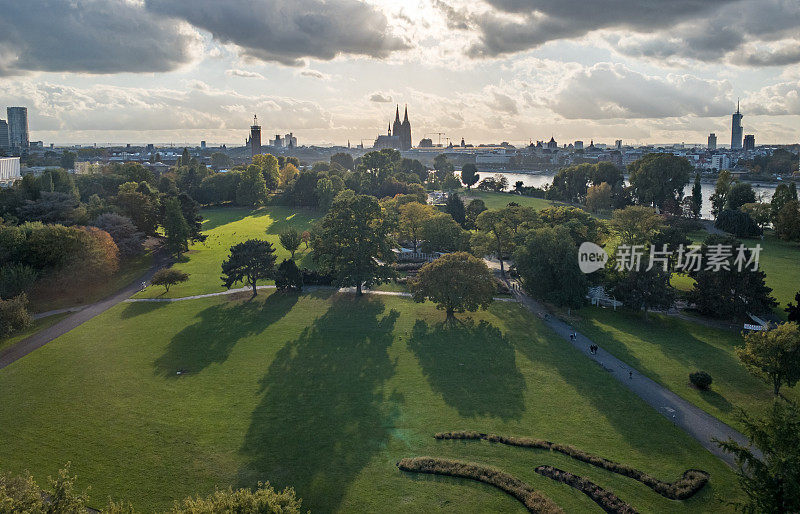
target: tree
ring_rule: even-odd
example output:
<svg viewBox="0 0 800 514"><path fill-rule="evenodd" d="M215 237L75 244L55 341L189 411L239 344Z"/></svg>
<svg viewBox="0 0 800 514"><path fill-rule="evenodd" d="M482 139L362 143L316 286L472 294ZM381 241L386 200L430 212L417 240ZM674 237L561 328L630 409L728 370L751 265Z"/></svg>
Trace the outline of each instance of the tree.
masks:
<svg viewBox="0 0 800 514"><path fill-rule="evenodd" d="M178 162L180 166L189 166L191 163L191 158L187 148L184 148L182 154L182 155Z"/></svg>
<svg viewBox="0 0 800 514"><path fill-rule="evenodd" d="M93 223L93 225L109 233L117 246L122 256L129 257L141 254L144 250L144 235L138 231L132 221L127 217L112 213L106 213L97 217Z"/></svg>
<svg viewBox="0 0 800 514"><path fill-rule="evenodd" d="M599 185L592 186L587 190L586 199L586 207L592 212L604 211L610 209L612 205L612 187L607 183L604 182Z"/></svg>
<svg viewBox="0 0 800 514"><path fill-rule="evenodd" d="M791 188L784 183L780 183L776 188L770 203L773 217L777 216L779 213L787 203L798 200L796 188ZM794 182L790 185L794 186Z"/></svg>
<svg viewBox="0 0 800 514"><path fill-rule="evenodd" d="M446 310L446 322L456 321L455 312L474 311L480 308L487 308L493 300L493 295L496 289L493 275L483 261L465 252L458 252L445 255L421 268L417 276L411 283L412 298L417 302L428 300L436 303L438 309Z"/></svg>
<svg viewBox="0 0 800 514"><path fill-rule="evenodd" d="M695 281L693 289L688 295L689 301L694 303L701 313L722 318L736 319L745 317L748 312L757 314L769 311L778 304L771 295L772 289L766 286L765 281L766 276L763 271L754 269L752 265L742 266L741 272L735 261L739 255L738 249L742 243L730 236L709 235L701 247L702 262L707 266L712 256L725 257L719 251L730 247L732 255L717 260L719 265L711 268L706 267L688 273ZM754 257L751 250L743 248L743 255L745 264Z"/></svg>
<svg viewBox="0 0 800 514"><path fill-rule="evenodd" d="M435 214L435 209L430 205L414 202L403 205L399 207L399 225L401 237L405 238L412 243L413 252L417 252L421 234L422 227L424 222Z"/></svg>
<svg viewBox="0 0 800 514"><path fill-rule="evenodd" d="M711 195L710 200L712 204L712 215L716 218L723 210L727 202L727 196L730 190L733 180L731 173L727 170L720 170L715 187L715 192Z"/></svg>
<svg viewBox="0 0 800 514"><path fill-rule="evenodd" d="M466 185L467 189L469 189L478 182L480 177L477 171L477 167L471 163L467 163L463 165L461 173L461 181Z"/></svg>
<svg viewBox="0 0 800 514"><path fill-rule="evenodd" d="M369 287L373 284L381 282L393 276L393 271L386 263L393 259L392 246L389 236L390 225L384 219L382 210L376 198L365 195L356 195L345 190L337 196L315 235L312 245L314 260L325 270L333 274L339 286L355 286L358 296L362 295L362 286Z"/></svg>
<svg viewBox="0 0 800 514"><path fill-rule="evenodd" d="M281 233L279 236L280 244L291 254L291 258L293 261L296 252L302 243L302 237L300 232L294 228L289 228Z"/></svg>
<svg viewBox="0 0 800 514"><path fill-rule="evenodd" d="M7 263L0 267L0 298L5 299L12 298L21 294L29 290L33 285L38 275L37 270L27 264L19 263Z"/></svg>
<svg viewBox="0 0 800 514"><path fill-rule="evenodd" d="M262 205L265 201L267 193L267 184L259 167L251 164L245 171L241 173L241 179L238 185L236 193L236 203L245 206L257 206Z"/></svg>
<svg viewBox="0 0 800 514"><path fill-rule="evenodd" d="M261 240L251 239L232 246L227 260L222 263L223 285L229 290L234 283L241 282L251 286L254 298L257 294L257 282L264 279L268 279L273 277L276 258L274 254L274 249L271 243Z"/></svg>
<svg viewBox="0 0 800 514"><path fill-rule="evenodd" d="M288 163L280 169L278 176L278 187L285 187L290 183L292 179L299 174L299 170L292 163Z"/></svg>
<svg viewBox="0 0 800 514"><path fill-rule="evenodd" d="M163 225L166 238L165 248L173 255L179 254L188 250L188 242L190 235L190 229L183 216L181 209L179 199L172 197L164 200L165 213Z"/></svg>
<svg viewBox="0 0 800 514"><path fill-rule="evenodd" d="M743 410L740 415L740 420L747 438L760 453L747 446L743 446L730 439L726 441L714 440L722 449L735 457L739 482L746 497L746 502L733 505L745 513L783 513L800 512L800 412L796 405L775 400L764 418L758 419L751 418Z"/></svg>
<svg viewBox="0 0 800 514"><path fill-rule="evenodd" d="M663 209L668 201L679 202L685 186L689 183L689 177L693 167L686 158L663 153L650 153L629 165L629 180L633 189L633 193L640 203Z"/></svg>
<svg viewBox="0 0 800 514"><path fill-rule="evenodd" d="M293 259L283 260L277 269L275 276L276 289L279 291L285 291L292 290L301 291L303 284L303 275Z"/></svg>
<svg viewBox="0 0 800 514"><path fill-rule="evenodd" d="M578 264L578 251L566 227L544 227L531 230L527 235L524 243L514 253L514 258L519 275L526 290L539 299L565 307L579 307L584 303L588 285L586 275L580 271Z"/></svg>
<svg viewBox="0 0 800 514"><path fill-rule="evenodd" d="M736 182L730 187L726 199L725 209L738 210L744 205L750 203L754 203L756 200L755 192L750 184L745 182Z"/></svg>
<svg viewBox="0 0 800 514"><path fill-rule="evenodd" d="M761 231L772 221L772 212L771 205L767 203L754 202L745 204L741 208L741 210L749 215Z"/></svg>
<svg viewBox="0 0 800 514"><path fill-rule="evenodd" d="M800 292L796 292L795 299L796 304L788 303L785 312L787 312L787 319L791 322L800 323Z"/></svg>
<svg viewBox="0 0 800 514"><path fill-rule="evenodd" d="M69 225L86 223L86 211L78 198L71 194L60 192L52 192L42 191L40 197L36 200L27 200L24 205L18 208L18 213L21 219L28 221L40 221L44 223L53 223Z"/></svg>
<svg viewBox="0 0 800 514"><path fill-rule="evenodd" d="M432 253L437 252L446 253L450 253L458 251L465 251L469 249L469 233L461 228L461 226L448 214L442 213L438 213L423 221L421 229L421 250L426 253Z"/></svg>
<svg viewBox="0 0 800 514"><path fill-rule="evenodd" d="M611 225L620 237L621 244L629 245L644 244L650 241L653 236L663 227L663 222L661 218L652 208L644 206L629 206L623 209L614 211L612 215Z"/></svg>
<svg viewBox="0 0 800 514"><path fill-rule="evenodd" d="M675 298L675 292L670 285L670 271L664 271L662 267L655 266L649 270L643 265L638 269L634 269L612 272L609 278L609 284L616 298L633 308L642 310L646 319L650 310L657 309L668 309L673 305Z"/></svg>
<svg viewBox="0 0 800 514"><path fill-rule="evenodd" d="M695 176L694 184L692 188L691 203L691 212L695 218L699 218L701 213L703 199L702 194L701 177L699 171Z"/></svg>
<svg viewBox="0 0 800 514"><path fill-rule="evenodd" d="M230 164L230 159L228 155L224 153L220 152L214 152L211 156L211 166L216 170L227 168Z"/></svg>
<svg viewBox="0 0 800 514"><path fill-rule="evenodd" d="M762 231L758 226L749 213L741 210L724 209L718 216L715 221L714 226L719 229L738 237L756 237L760 235Z"/></svg>
<svg viewBox="0 0 800 514"><path fill-rule="evenodd" d="M782 239L789 241L800 241L800 203L796 200L790 200L784 205L775 217L773 224L777 235Z"/></svg>
<svg viewBox="0 0 800 514"><path fill-rule="evenodd" d="M445 207L445 212L452 216L452 217L457 223L463 227L465 223L466 212L464 204L457 192L449 195Z"/></svg>
<svg viewBox="0 0 800 514"><path fill-rule="evenodd" d="M330 160L331 164L337 164L341 166L345 169L351 171L355 169L354 161L352 155L348 153L340 152L331 156Z"/></svg>
<svg viewBox="0 0 800 514"><path fill-rule="evenodd" d="M188 498L173 507L172 514L213 514L222 512L231 513L301 514L302 500L296 498L294 489L287 487L281 492L277 492L267 483L258 482L258 487L254 492L249 489L236 489L218 490L212 495L206 498Z"/></svg>
<svg viewBox="0 0 800 514"><path fill-rule="evenodd" d="M165 293L169 293L169 288L173 285L185 282L189 279L189 274L177 269L171 268L160 268L153 276L149 282L153 285L165 287Z"/></svg>
<svg viewBox="0 0 800 514"><path fill-rule="evenodd" d="M784 323L772 329L752 332L744 336L745 345L736 349L736 354L748 370L753 374L763 379L772 385L774 394L778 397L781 386L793 387L800 379L800 327L795 323Z"/></svg>
<svg viewBox="0 0 800 514"><path fill-rule="evenodd" d="M504 262L513 252L516 242L516 237L520 230L524 230L534 224L538 219L536 213L532 208L516 207L509 206L499 210L488 210L481 213L476 220L476 226L479 231L472 239L473 250L482 255L493 254L499 260L501 273L505 275Z"/></svg>
<svg viewBox="0 0 800 514"><path fill-rule="evenodd" d="M487 209L487 208L483 200L479 199L472 199L465 209L465 221L464 228L470 229L474 229L475 227L476 220L479 214Z"/></svg>

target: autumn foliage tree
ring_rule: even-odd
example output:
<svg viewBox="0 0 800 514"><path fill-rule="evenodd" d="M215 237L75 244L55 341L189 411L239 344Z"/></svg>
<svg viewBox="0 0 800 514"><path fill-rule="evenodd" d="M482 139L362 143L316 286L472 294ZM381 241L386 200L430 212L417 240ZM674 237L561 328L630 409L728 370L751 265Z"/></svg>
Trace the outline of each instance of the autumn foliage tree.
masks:
<svg viewBox="0 0 800 514"><path fill-rule="evenodd" d="M493 295L496 289L493 275L486 265L484 261L465 252L457 252L445 255L421 268L417 276L410 284L414 300L418 302L429 300L437 304L437 308L445 310L447 323L455 321L455 312L475 311L480 308L487 308L493 300Z"/></svg>

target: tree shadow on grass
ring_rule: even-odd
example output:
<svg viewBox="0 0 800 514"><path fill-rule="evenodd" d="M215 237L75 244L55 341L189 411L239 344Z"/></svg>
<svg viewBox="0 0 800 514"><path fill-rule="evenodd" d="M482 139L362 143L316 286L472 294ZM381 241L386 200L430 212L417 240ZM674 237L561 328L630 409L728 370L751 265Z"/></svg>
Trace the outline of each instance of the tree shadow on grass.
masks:
<svg viewBox="0 0 800 514"><path fill-rule="evenodd" d="M267 479L276 487L293 486L299 497L304 498L303 507L316 512L336 511L352 481L369 461L385 446L390 434L393 404L400 400L390 396L388 402L381 387L394 374L395 364L390 360L387 350L392 343L394 325L399 315L396 310L384 315L385 306L378 300L340 296L334 299L330 309L302 332L296 340L285 345L278 353L261 382L263 397L254 412L241 451L247 461L240 471L240 485L249 487Z"/></svg>
<svg viewBox="0 0 800 514"><path fill-rule="evenodd" d="M120 315L122 319L129 319L144 314L148 314L157 310L167 305L168 302L129 302Z"/></svg>
<svg viewBox="0 0 800 514"><path fill-rule="evenodd" d="M315 220L317 213L308 209L298 207L294 211L284 210L286 211L275 210L270 213L272 217L273 221L266 229L266 234L280 234L291 228L296 229L301 232L309 229Z"/></svg>
<svg viewBox="0 0 800 514"><path fill-rule="evenodd" d="M432 327L419 319L414 325L408 346L416 355L433 390L441 394L445 402L456 409L464 417L491 416L506 419L519 419L524 410L523 392L525 387L524 378L516 366L515 351L512 345L499 329L484 320L477 324L471 321L460 324L438 324Z"/></svg>
<svg viewBox="0 0 800 514"><path fill-rule="evenodd" d="M200 312L197 316L199 321L186 327L172 338L165 353L154 362L156 373L164 376L175 377L178 371L197 373L214 363L221 363L225 361L236 343L242 338L259 333L285 316L298 300L299 294L272 293L262 300L258 297L244 302L226 302L214 305Z"/></svg>

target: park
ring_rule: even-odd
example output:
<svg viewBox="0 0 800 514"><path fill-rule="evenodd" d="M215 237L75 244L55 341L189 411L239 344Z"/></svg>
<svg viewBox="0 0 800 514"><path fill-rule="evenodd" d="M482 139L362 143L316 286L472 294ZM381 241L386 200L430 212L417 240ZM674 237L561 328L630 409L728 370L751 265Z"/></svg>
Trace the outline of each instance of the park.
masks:
<svg viewBox="0 0 800 514"><path fill-rule="evenodd" d="M427 206L416 189L379 202L371 195L340 192L325 205L282 204L209 206L197 210L197 234L184 233L168 266L174 278L152 283L0 370L0 467L11 474L30 472L41 486L68 462L78 491L91 487L89 507L102 509L110 497L145 512L169 510L174 501L231 487L250 489L265 481L279 491L289 486L311 512L599 512L670 512L731 511L744 497L732 458L725 460L618 379L624 370L607 369L561 335L550 320L557 319L626 364L623 379L648 380L737 431L747 431L738 409L757 414L773 400L773 388L738 361L741 331L706 318L672 315L654 301L650 308L614 310L586 305L582 291L570 292L565 273L543 271L539 249L576 259L574 239L598 237L613 245L625 237L623 213L591 215L567 201L464 188L449 198L463 197L461 222L454 204ZM800 281L797 246L769 235L763 240L762 269L777 301L771 311L781 321ZM428 263L392 267L387 233L442 256ZM67 319L61 312L0 341L1 352ZM671 278L680 299L705 278L676 274ZM689 384L689 374L698 370L710 373L714 384L705 390ZM795 378L779 391L788 402L800 399ZM475 255L493 255L500 268L491 270ZM518 294L548 310L545 317L531 310ZM306 283L286 279L288 261ZM168 219L160 236L170 246L173 232ZM246 258L270 269L253 275ZM505 215L526 239L516 242ZM706 235L696 228L687 236L702 242ZM346 269L324 281L326 270ZM376 218L360 221L358 216L371 211ZM349 254L359 265L341 262Z"/></svg>

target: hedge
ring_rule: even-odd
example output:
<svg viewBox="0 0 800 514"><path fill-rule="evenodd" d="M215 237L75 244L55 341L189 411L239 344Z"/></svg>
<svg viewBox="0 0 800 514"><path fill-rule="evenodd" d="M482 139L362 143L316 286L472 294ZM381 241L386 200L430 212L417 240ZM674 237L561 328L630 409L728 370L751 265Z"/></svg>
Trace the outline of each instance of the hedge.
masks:
<svg viewBox="0 0 800 514"><path fill-rule="evenodd" d="M559 469L552 466L544 465L536 467L534 471L539 474L570 486L582 492L600 506L605 512L613 514L636 514L637 512L633 507L623 501L613 493L605 490L587 479Z"/></svg>
<svg viewBox="0 0 800 514"><path fill-rule="evenodd" d="M692 469L685 471L682 477L674 482L664 482L628 465L617 463L583 451L575 447L532 438L507 436L480 433L473 431L454 431L434 434L436 439L475 440L484 440L518 447L542 449L559 452L572 458L636 480L646 485L659 494L669 499L680 500L689 498L703 488L708 481L710 475L703 470Z"/></svg>
<svg viewBox="0 0 800 514"><path fill-rule="evenodd" d="M474 480L494 486L512 496L525 505L529 512L546 514L563 512L559 506L524 482L509 474L493 468L474 463L431 457L418 457L414 458L404 458L396 464L401 471L449 476Z"/></svg>

